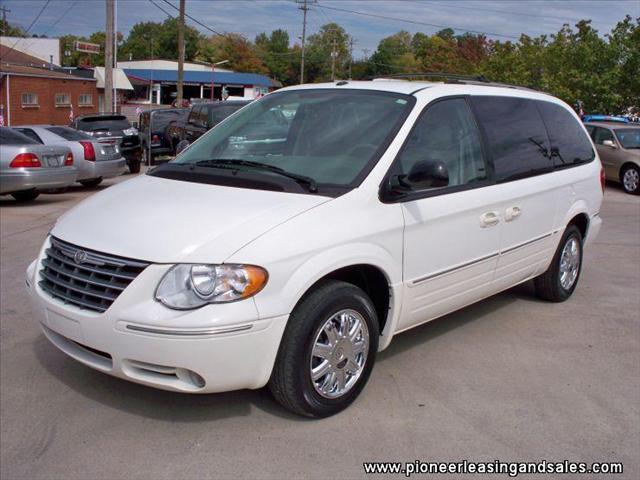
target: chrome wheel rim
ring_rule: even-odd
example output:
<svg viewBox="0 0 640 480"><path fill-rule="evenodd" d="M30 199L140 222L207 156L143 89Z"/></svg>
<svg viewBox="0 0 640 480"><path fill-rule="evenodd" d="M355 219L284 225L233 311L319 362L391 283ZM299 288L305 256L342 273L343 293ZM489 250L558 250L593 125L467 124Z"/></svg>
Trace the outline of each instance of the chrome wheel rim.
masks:
<svg viewBox="0 0 640 480"><path fill-rule="evenodd" d="M577 278L580 267L580 245L578 241L575 237L570 237L563 249L560 262L560 283L564 290L570 290Z"/></svg>
<svg viewBox="0 0 640 480"><path fill-rule="evenodd" d="M623 176L623 183L626 190L631 192L635 191L640 183L640 175L636 169L632 168L628 168L625 172Z"/></svg>
<svg viewBox="0 0 640 480"><path fill-rule="evenodd" d="M361 314L351 309L343 309L332 315L323 325L314 339L310 362L310 374L312 383L317 393L323 397L333 399L343 396L353 388L362 374L366 363L369 345L369 334L366 322Z"/></svg>

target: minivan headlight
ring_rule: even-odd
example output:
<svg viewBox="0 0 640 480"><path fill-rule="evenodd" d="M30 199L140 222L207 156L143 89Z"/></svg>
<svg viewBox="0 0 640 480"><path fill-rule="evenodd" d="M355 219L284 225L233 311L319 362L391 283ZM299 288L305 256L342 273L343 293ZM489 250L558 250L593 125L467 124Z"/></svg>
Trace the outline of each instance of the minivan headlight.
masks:
<svg viewBox="0 0 640 480"><path fill-rule="evenodd" d="M227 264L218 265L196 264L179 264L172 267L163 277L156 290L155 298L169 308L185 310L197 308L212 303L222 303L234 301L250 297L259 292L266 284L268 277L267 271L260 267L249 265Z"/></svg>

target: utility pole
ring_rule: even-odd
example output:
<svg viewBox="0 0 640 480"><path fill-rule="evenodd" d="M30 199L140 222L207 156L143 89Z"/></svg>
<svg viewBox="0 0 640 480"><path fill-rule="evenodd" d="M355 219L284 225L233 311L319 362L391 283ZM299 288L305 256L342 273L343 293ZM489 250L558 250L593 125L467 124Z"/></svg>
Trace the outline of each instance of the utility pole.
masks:
<svg viewBox="0 0 640 480"><path fill-rule="evenodd" d="M183 97L184 64L185 51L184 38L184 28L185 6L185 0L180 0L179 7L178 32L178 68L177 91L177 107L182 109Z"/></svg>
<svg viewBox="0 0 640 480"><path fill-rule="evenodd" d="M353 47L356 42L355 41L352 36L351 38L350 36L349 46L350 44L349 55L349 66L348 79L352 81L352 73L353 53Z"/></svg>
<svg viewBox="0 0 640 480"><path fill-rule="evenodd" d="M104 109L112 109L113 101L113 57L114 35L114 0L106 0L106 28L105 51L105 74L104 97Z"/></svg>
<svg viewBox="0 0 640 480"><path fill-rule="evenodd" d="M8 27L6 18L6 14L9 12L11 12L12 11L6 8L7 7L2 6L1 8L0 6L0 11L2 11L3 29L3 35L6 35L7 29Z"/></svg>
<svg viewBox="0 0 640 480"><path fill-rule="evenodd" d="M309 5L308 7L309 0L296 0L297 2L302 4L298 8L303 11L303 24L301 50L300 76L300 84L304 83L305 52L306 27L307 19L307 12L309 9ZM315 2L315 0L311 0L311 1Z"/></svg>
<svg viewBox="0 0 640 480"><path fill-rule="evenodd" d="M335 66L337 54L336 47L336 42L335 35L332 42L331 61L331 81L333 82L335 79Z"/></svg>
<svg viewBox="0 0 640 480"><path fill-rule="evenodd" d="M117 68L117 53L118 49L117 40L117 31L118 33L117 24L117 0L114 0L114 18L113 25L114 23L113 34L113 68ZM117 86L116 82L113 82L112 91L113 89L113 103L112 112L117 113L118 100L117 93Z"/></svg>

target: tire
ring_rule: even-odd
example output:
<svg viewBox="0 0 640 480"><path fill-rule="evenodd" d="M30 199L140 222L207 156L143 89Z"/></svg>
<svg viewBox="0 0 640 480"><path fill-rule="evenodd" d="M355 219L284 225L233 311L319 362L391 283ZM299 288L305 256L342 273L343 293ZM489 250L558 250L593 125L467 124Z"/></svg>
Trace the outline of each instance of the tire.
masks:
<svg viewBox="0 0 640 480"><path fill-rule="evenodd" d="M539 298L553 302L562 302L568 299L572 294L578 283L582 267L583 251L583 241L581 232L575 225L571 224L566 228L550 266L543 274L537 277L534 281L536 292ZM577 251L573 256L573 260L568 264L569 272L561 268L563 261L563 253L565 249L573 250L572 245ZM563 274L567 275L565 283L563 281ZM569 251L566 256L571 257L571 253Z"/></svg>
<svg viewBox="0 0 640 480"><path fill-rule="evenodd" d="M141 165L139 160L131 160L128 165L130 173L135 174L139 173L141 168Z"/></svg>
<svg viewBox="0 0 640 480"><path fill-rule="evenodd" d="M270 390L277 401L291 412L304 416L318 418L326 417L337 413L349 406L357 397L365 386L373 367L378 346L379 327L377 316L371 300L361 289L349 283L328 279L320 284L304 297L293 310L284 333L269 384ZM334 328L341 321L335 315L343 313L349 327L354 329L355 343L350 342ZM329 365L329 372L313 381L311 369L323 364ZM335 348L323 350L323 358L312 354L316 342L329 345L333 344ZM338 391L340 383L333 383L333 378L338 382L341 377L344 386L342 394ZM321 394L322 383L328 385ZM331 333L334 342L330 341L327 332ZM357 319L363 327L355 327ZM353 353L353 346L362 351ZM336 391L331 391L331 385L335 387Z"/></svg>
<svg viewBox="0 0 640 480"><path fill-rule="evenodd" d="M636 195L640 194L640 168L637 166L632 164L630 165L626 165L621 169L620 176L620 181L622 185L625 192L630 194L634 194Z"/></svg>
<svg viewBox="0 0 640 480"><path fill-rule="evenodd" d="M82 180L78 182L85 187L89 188L93 188L97 187L102 181L103 179L104 178L100 177L95 179L87 180Z"/></svg>
<svg viewBox="0 0 640 480"><path fill-rule="evenodd" d="M33 189L35 190L30 190L22 191L11 193L11 196L17 201L23 203L30 202L35 200L40 194L37 190Z"/></svg>

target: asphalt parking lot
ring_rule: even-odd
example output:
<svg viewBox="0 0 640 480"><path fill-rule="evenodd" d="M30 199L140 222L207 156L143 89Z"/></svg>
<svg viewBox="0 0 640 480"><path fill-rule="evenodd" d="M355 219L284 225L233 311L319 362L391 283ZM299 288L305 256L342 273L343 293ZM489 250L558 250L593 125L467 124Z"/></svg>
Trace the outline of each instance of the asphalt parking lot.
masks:
<svg viewBox="0 0 640 480"><path fill-rule="evenodd" d="M315 422L290 415L277 405L266 390L199 396L164 392L122 381L88 368L65 356L44 338L30 312L24 287L24 270L37 253L55 219L80 200L126 177L107 181L96 190L73 188L65 193L42 196L32 205L19 205L10 198L0 198L1 277L0 300L0 405L1 427L0 471L2 479L237 478L363 478L363 461L494 461L526 461L555 460L624 462L624 473L610 478L640 479L640 197L625 195L617 185L608 185L601 213L604 223L599 239L585 254L585 266L578 289L568 303L550 304L536 300L528 283L396 337L387 351L383 352L360 399L344 413Z"/></svg>

